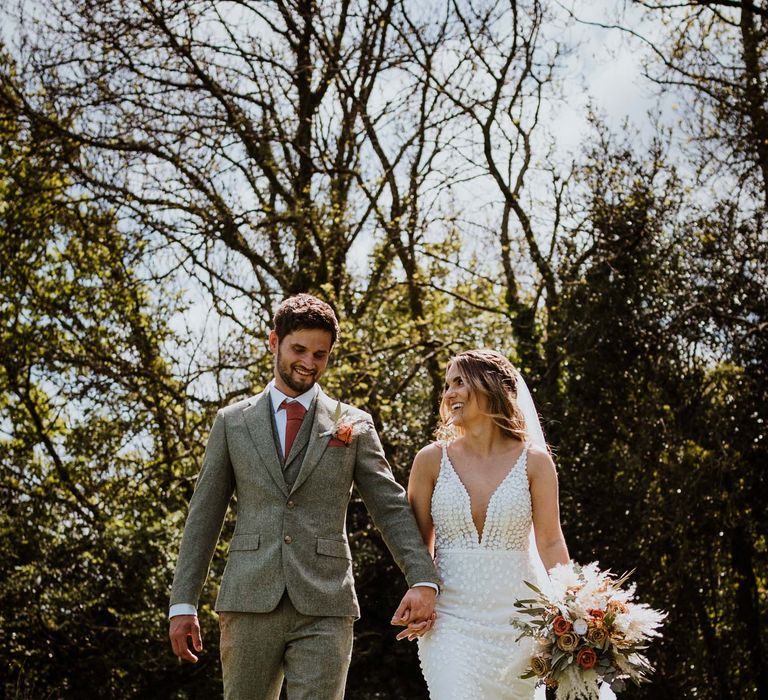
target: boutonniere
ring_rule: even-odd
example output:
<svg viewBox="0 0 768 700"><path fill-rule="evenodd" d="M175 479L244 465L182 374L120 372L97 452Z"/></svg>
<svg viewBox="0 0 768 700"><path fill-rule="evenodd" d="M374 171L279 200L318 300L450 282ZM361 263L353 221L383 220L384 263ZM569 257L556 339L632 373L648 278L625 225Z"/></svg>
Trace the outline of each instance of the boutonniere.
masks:
<svg viewBox="0 0 768 700"><path fill-rule="evenodd" d="M333 415L333 424L330 429L320 433L319 437L331 436L348 446L351 443L354 436L363 432L370 426L369 422L364 419L351 419L347 409L342 410L341 402L339 400Z"/></svg>

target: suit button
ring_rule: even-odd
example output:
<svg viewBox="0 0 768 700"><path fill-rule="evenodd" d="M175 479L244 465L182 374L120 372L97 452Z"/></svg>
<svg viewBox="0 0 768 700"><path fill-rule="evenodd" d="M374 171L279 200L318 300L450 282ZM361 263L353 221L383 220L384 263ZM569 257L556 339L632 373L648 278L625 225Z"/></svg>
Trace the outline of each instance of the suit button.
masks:
<svg viewBox="0 0 768 700"><path fill-rule="evenodd" d="M295 506L295 502L291 500L290 499L287 503L287 507L290 509L294 508Z"/></svg>
<svg viewBox="0 0 768 700"><path fill-rule="evenodd" d="M292 542L293 541L291 536L290 535L286 535L284 538L284 542L287 544L291 544Z"/></svg>

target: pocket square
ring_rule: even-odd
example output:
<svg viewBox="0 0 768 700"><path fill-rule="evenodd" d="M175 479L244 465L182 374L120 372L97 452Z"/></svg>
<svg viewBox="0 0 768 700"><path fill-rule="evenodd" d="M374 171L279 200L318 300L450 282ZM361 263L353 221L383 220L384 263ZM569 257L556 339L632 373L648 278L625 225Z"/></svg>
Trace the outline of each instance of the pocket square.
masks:
<svg viewBox="0 0 768 700"><path fill-rule="evenodd" d="M332 437L327 444L329 448L345 447L349 446L344 442L336 437Z"/></svg>

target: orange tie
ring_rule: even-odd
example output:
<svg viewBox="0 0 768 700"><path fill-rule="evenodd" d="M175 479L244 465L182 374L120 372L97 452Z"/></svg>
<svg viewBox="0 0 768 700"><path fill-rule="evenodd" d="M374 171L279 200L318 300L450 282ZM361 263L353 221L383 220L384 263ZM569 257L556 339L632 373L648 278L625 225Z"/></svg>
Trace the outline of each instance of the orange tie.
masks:
<svg viewBox="0 0 768 700"><path fill-rule="evenodd" d="M293 443L298 432L306 412L306 410L300 402L284 400L279 407L285 410L287 418L285 436L285 445L284 458L286 459L290 454Z"/></svg>

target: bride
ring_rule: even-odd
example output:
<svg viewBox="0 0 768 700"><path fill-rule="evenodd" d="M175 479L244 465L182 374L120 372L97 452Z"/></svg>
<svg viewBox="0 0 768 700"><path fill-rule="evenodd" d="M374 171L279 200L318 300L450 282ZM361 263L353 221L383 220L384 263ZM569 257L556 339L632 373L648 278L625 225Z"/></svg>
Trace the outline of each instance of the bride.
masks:
<svg viewBox="0 0 768 700"><path fill-rule="evenodd" d="M496 351L474 350L461 353L449 361L440 415L453 434L451 441L430 444L417 454L410 475L408 495L424 541L434 556L442 581L433 629L407 628L397 638L419 638L419 657L432 700L512 700L533 698L535 679L521 679L531 658L531 640L515 642L520 632L510 624L516 599L532 597L524 581L544 584L549 567L570 561L559 519L557 475L526 386L512 364Z"/></svg>

